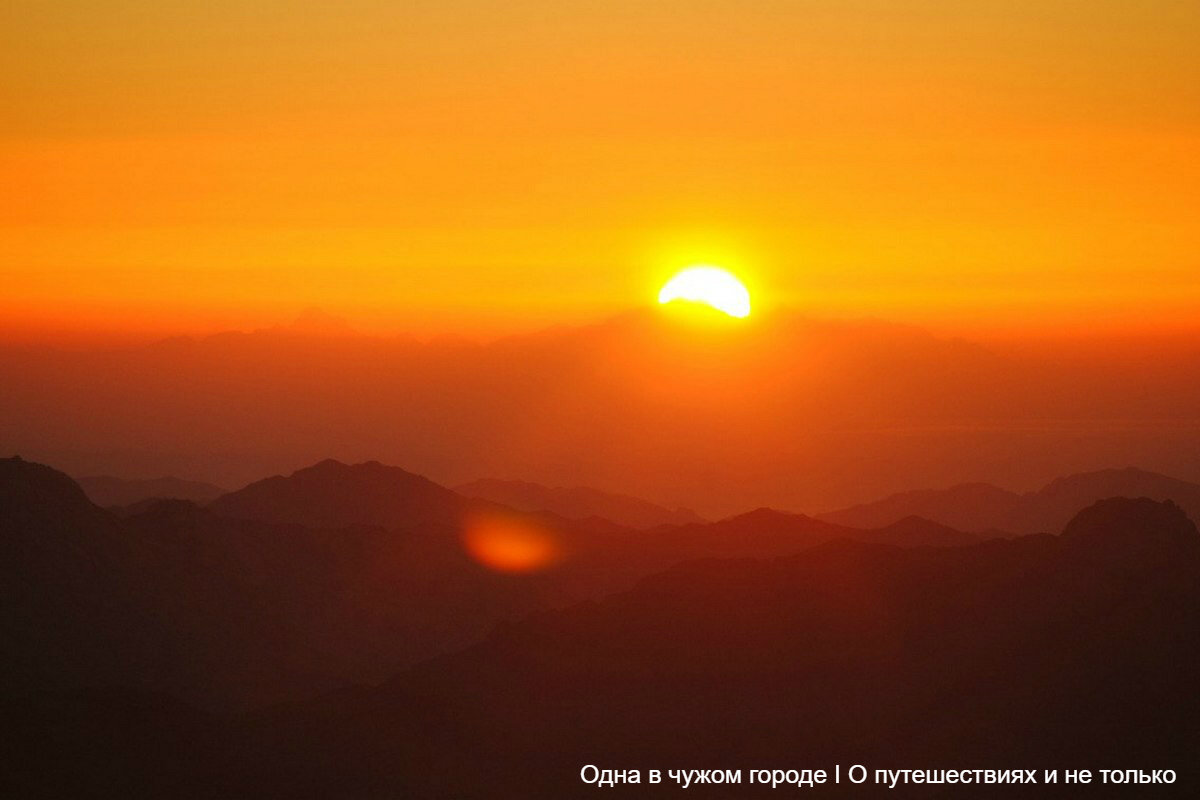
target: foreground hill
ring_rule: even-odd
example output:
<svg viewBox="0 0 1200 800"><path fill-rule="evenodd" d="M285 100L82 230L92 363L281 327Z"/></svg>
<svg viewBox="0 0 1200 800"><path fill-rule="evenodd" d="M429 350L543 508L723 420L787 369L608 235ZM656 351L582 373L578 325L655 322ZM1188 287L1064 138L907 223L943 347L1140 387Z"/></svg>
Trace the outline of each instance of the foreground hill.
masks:
<svg viewBox="0 0 1200 800"><path fill-rule="evenodd" d="M1198 785L1190 769L1200 738L1200 697L1193 688L1200 665L1200 539L1192 522L1174 504L1114 498L1077 514L1061 535L990 541L967 547L906 549L839 539L786 558L696 560L645 578L630 591L508 625L477 646L410 668L376 689L360 689L234 719L205 717L156 697L83 694L58 702L8 708L17 747L6 751L5 776L12 787L79 793L107 789L178 796L557 798L594 794L579 778L580 767L686 769L907 768L1084 769L1174 769L1178 782L1149 790L1153 797L1194 797ZM819 787L824 796L865 796L885 789L842 784ZM674 788L672 783L620 787L623 796L658 796ZM1129 786L1100 786L1098 774L1087 795L1131 797ZM916 786L902 792L916 796L961 796L943 786ZM57 770L62 751L96 768L86 771ZM709 796L749 797L744 787L695 789ZM998 796L1044 796L1048 790L1001 786ZM90 737L88 723L102 718L106 736ZM152 757L142 758L129 745L148 742ZM970 787L969 796L989 796L988 787Z"/></svg>
<svg viewBox="0 0 1200 800"><path fill-rule="evenodd" d="M1076 474L1056 479L1038 491L1020 494L986 484L963 484L940 490L919 490L895 494L878 501L819 515L821 519L854 527L880 527L913 514L963 530L981 532L999 530L1021 533L1058 532L1079 509L1108 497L1145 497L1176 502L1192 519L1200 519L1200 485L1132 467Z"/></svg>
<svg viewBox="0 0 1200 800"><path fill-rule="evenodd" d="M1078 768L1175 768L1185 782L1155 796L1191 796L1197 785L1189 767L1200 738L1200 704L1193 683L1200 666L1200 544L1195 527L1177 507L1146 500L1112 499L1081 512L1060 537L1039 536L962 548L906 550L841 541L778 560L694 561L644 580L630 593L529 620L465 652L413 669L364 697L340 698L266 717L250 736L271 751L285 741L284 762L297 764L320 752L324 761L289 783L301 794L346 782L365 793L407 790L411 796L582 796L577 770L586 763L623 768L818 766L860 763L876 766Z"/></svg>
<svg viewBox="0 0 1200 800"><path fill-rule="evenodd" d="M179 500L144 503L119 517L92 504L73 480L49 467L9 458L0 462L0 539L10 555L1 564L0 648L9 668L0 677L0 695L99 686L120 686L166 693L209 709L248 708L383 678L398 669L477 641L501 623L516 621L528 614L627 589L644 576L697 557L773 556L794 553L841 537L913 545L963 544L975 538L921 520L878 531L859 531L797 515L763 510L716 523L633 530L599 520L571 521L547 515L528 515L462 497L417 475L375 463L347 465L329 461L228 494L206 508ZM482 509L516 524L534 527L557 540L563 559L544 571L520 575L492 571L474 560L463 546L464 522Z"/></svg>
<svg viewBox="0 0 1200 800"><path fill-rule="evenodd" d="M224 517L185 501L158 501L123 519L92 504L73 480L51 468L15 459L0 460L0 539L9 555L0 566L4 602L0 610L0 644L7 667L0 679L0 696L88 686L120 686L164 692L210 708L246 707L296 697L382 676L400 666L476 640L502 620L518 617L549 602L545 581L515 582L471 562L459 545L456 526L416 514L403 532L376 525L307 526ZM457 504L457 496L432 484L429 493ZM327 497L349 488L343 481L320 491ZM393 503L387 509L401 522L402 508ZM365 484L370 489L376 472L368 468Z"/></svg>
<svg viewBox="0 0 1200 800"><path fill-rule="evenodd" d="M644 500L626 495L604 492L586 487L549 487L530 482L514 480L481 479L455 487L455 491L464 496L490 500L518 510L547 512L569 519L584 519L598 517L632 528L648 528L661 525L697 523L703 520L694 512L687 508L669 509Z"/></svg>

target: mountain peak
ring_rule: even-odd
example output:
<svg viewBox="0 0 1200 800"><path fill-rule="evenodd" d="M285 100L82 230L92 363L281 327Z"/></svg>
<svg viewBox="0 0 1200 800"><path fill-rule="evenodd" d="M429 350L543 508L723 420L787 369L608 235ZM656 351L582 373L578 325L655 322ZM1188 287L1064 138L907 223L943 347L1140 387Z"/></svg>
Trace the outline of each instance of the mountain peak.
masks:
<svg viewBox="0 0 1200 800"><path fill-rule="evenodd" d="M14 457L0 460L0 539L6 540L10 546L22 541L33 549L25 550L21 544L7 551L9 557L25 557L34 551L63 554L64 549L90 548L96 545L92 533L110 531L116 523L113 516L91 502L78 484L66 474L45 465Z"/></svg>
<svg viewBox="0 0 1200 800"><path fill-rule="evenodd" d="M1062 533L1063 539L1075 539L1087 537L1127 535L1131 532L1164 540L1179 541L1195 541L1198 536L1196 525L1173 500L1157 501L1145 497L1137 498L1114 497L1101 500L1082 510L1067 524Z"/></svg>
<svg viewBox="0 0 1200 800"><path fill-rule="evenodd" d="M1114 497L1099 501L1079 512L1064 528L1062 538L1073 546L1082 547L1123 571L1148 571L1161 565L1178 562L1180 554L1200 548L1200 536L1194 523L1180 507L1170 500L1158 501L1147 498Z"/></svg>
<svg viewBox="0 0 1200 800"><path fill-rule="evenodd" d="M330 458L326 458L307 467L303 467L293 472L293 476L300 473L307 472L330 472L349 469L350 465L336 459ZM364 462L363 465L378 464L378 462L372 461L370 462Z"/></svg>
<svg viewBox="0 0 1200 800"><path fill-rule="evenodd" d="M785 511L763 506L727 518L721 522L738 522L753 523L787 521L799 521L811 519L807 515Z"/></svg>
<svg viewBox="0 0 1200 800"><path fill-rule="evenodd" d="M1048 496L1077 491L1084 488L1094 490L1098 487L1118 486L1127 493L1132 485L1143 485L1154 487L1177 485L1189 485L1185 482L1159 473L1133 466L1127 466L1120 468L1108 468L1072 474L1055 478L1040 490L1038 494Z"/></svg>
<svg viewBox="0 0 1200 800"><path fill-rule="evenodd" d="M1071 474L1054 479L1038 491L1019 494L982 483L961 484L938 490L918 490L895 494L878 501L820 515L820 519L856 527L880 527L910 515L920 516L960 530L982 533L1000 531L1024 534L1061 531L1079 510L1103 498L1122 497L1173 501L1194 518L1200 518L1200 485L1131 466Z"/></svg>
<svg viewBox="0 0 1200 800"><path fill-rule="evenodd" d="M210 505L211 510L223 516L281 523L342 527L352 525L378 525L386 527L407 527L423 521L456 522L463 507L462 497L422 476L374 461L350 465L333 459L326 459L285 476L278 475L261 480L219 498Z"/></svg>
<svg viewBox="0 0 1200 800"><path fill-rule="evenodd" d="M0 459L0 513L7 516L23 508L41 507L55 510L60 513L92 513L100 511L88 498L77 482L64 473L45 465L24 460L19 455Z"/></svg>

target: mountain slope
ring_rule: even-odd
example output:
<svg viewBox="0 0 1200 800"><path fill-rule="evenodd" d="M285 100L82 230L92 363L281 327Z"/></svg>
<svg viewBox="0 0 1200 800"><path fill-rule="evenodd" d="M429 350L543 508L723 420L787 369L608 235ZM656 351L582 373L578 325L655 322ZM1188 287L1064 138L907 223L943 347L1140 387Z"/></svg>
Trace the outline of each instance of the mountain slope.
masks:
<svg viewBox="0 0 1200 800"><path fill-rule="evenodd" d="M0 523L14 535L28 535L66 528L65 532L74 527L103 526L111 523L112 517L100 509L89 499L78 484L68 476L45 465L26 461L18 456L0 459Z"/></svg>
<svg viewBox="0 0 1200 800"><path fill-rule="evenodd" d="M0 695L18 694L33 688L70 687L83 681L118 682L127 679L132 668L153 671L158 664L158 623L135 587L153 563L153 554L124 536L118 518L93 504L70 477L49 467L15 458L0 459L0 572L0 645L5 668L0 673Z"/></svg>
<svg viewBox="0 0 1200 800"><path fill-rule="evenodd" d="M208 503L226 493L225 489L205 482L185 480L169 476L151 479L132 480L109 476L90 476L78 478L77 482L92 502L102 507L127 506L157 498L171 498L187 500L200 504Z"/></svg>

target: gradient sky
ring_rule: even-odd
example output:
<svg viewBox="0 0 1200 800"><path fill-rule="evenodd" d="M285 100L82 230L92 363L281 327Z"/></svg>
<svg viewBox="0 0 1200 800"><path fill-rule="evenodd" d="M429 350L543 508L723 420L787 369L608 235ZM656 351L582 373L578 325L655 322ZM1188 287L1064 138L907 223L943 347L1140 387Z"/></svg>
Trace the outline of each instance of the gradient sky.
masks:
<svg viewBox="0 0 1200 800"><path fill-rule="evenodd" d="M752 1L344 0L338 3L145 0L14 1L0 9L0 278L0 328L198 330L279 323L314 304L372 331L495 333L589 319L648 301L671 270L694 261L718 262L745 276L759 303L782 303L819 314L879 316L944 326L1006 328L1183 325L1200 313L1200 6L1193 0Z"/></svg>

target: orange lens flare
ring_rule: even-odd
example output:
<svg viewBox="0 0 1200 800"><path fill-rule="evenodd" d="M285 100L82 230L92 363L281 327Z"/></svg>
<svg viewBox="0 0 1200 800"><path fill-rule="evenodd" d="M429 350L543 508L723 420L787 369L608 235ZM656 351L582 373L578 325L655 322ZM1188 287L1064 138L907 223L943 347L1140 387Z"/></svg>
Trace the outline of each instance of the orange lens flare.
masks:
<svg viewBox="0 0 1200 800"><path fill-rule="evenodd" d="M537 571L552 566L562 558L563 551L557 535L546 527L526 519L496 514L486 514L469 518L464 527L462 536L464 545L469 555L488 568L501 572L522 573Z"/></svg>

